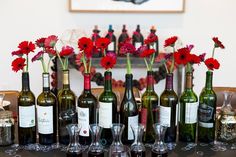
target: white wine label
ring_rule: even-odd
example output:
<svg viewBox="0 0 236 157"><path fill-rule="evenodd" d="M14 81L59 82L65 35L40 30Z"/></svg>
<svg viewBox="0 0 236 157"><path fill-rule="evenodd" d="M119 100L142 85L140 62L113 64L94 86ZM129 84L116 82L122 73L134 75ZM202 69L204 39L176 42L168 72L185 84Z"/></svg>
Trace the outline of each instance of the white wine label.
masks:
<svg viewBox="0 0 236 157"><path fill-rule="evenodd" d="M168 107L160 106L160 123L163 125L167 125L169 128L171 125L171 107Z"/></svg>
<svg viewBox="0 0 236 157"><path fill-rule="evenodd" d="M80 136L81 134L81 136L85 136L88 137L89 135L89 108L83 108L77 107L78 118L78 122L81 126Z"/></svg>
<svg viewBox="0 0 236 157"><path fill-rule="evenodd" d="M99 125L104 128L111 128L112 122L112 104L110 101L109 103L103 102L99 102Z"/></svg>
<svg viewBox="0 0 236 157"><path fill-rule="evenodd" d="M131 125L133 125L137 126L138 124L138 115L130 117L128 117L128 126L124 126L127 127L128 127L128 140L133 140L134 138L133 131L132 133Z"/></svg>
<svg viewBox="0 0 236 157"><path fill-rule="evenodd" d="M176 126L177 126L179 119L179 115L180 113L179 108L179 104L177 102L176 107Z"/></svg>
<svg viewBox="0 0 236 157"><path fill-rule="evenodd" d="M52 134L54 130L53 129L53 106L41 106L37 105L37 116L38 128L38 132L41 134Z"/></svg>
<svg viewBox="0 0 236 157"><path fill-rule="evenodd" d="M227 116L224 116L221 121L222 124L236 124L236 119L234 115L230 116L231 115Z"/></svg>
<svg viewBox="0 0 236 157"><path fill-rule="evenodd" d="M115 43L116 42L111 42L108 46L107 50L110 51L114 51Z"/></svg>
<svg viewBox="0 0 236 157"><path fill-rule="evenodd" d="M142 43L140 42L135 42L134 45L137 50L140 46L142 46Z"/></svg>
<svg viewBox="0 0 236 157"><path fill-rule="evenodd" d="M213 128L214 124L213 123L209 123L199 122L199 126L206 128Z"/></svg>
<svg viewBox="0 0 236 157"><path fill-rule="evenodd" d="M185 110L185 123L188 124L192 124L197 122L197 118L198 106L198 102L193 102L195 103L186 103L185 106L186 107Z"/></svg>
<svg viewBox="0 0 236 157"><path fill-rule="evenodd" d="M35 125L35 105L31 105L33 106L19 106L19 126L23 128L25 128L34 127Z"/></svg>

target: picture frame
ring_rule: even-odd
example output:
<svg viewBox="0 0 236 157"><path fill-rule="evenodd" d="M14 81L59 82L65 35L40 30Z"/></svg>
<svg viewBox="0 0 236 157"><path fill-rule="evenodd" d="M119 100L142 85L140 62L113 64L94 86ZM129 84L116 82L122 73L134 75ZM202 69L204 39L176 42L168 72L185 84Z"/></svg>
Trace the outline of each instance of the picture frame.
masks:
<svg viewBox="0 0 236 157"><path fill-rule="evenodd" d="M183 13L185 8L185 0L69 0L69 11L72 12L99 12L118 13Z"/></svg>

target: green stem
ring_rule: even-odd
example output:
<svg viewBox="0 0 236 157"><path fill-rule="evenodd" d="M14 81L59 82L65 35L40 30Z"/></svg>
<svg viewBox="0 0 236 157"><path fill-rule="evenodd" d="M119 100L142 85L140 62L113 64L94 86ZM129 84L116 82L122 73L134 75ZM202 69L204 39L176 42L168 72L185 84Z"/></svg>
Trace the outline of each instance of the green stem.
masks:
<svg viewBox="0 0 236 157"><path fill-rule="evenodd" d="M187 63L186 70L186 72L192 72L192 68L190 63Z"/></svg>
<svg viewBox="0 0 236 157"><path fill-rule="evenodd" d="M58 52L56 50L56 53L58 57L60 62L63 69L64 71L65 69L65 68L62 60Z"/></svg>
<svg viewBox="0 0 236 157"><path fill-rule="evenodd" d="M81 54L83 54L82 59L84 65L85 71L85 73L88 73L87 68L87 66L85 58L84 53Z"/></svg>
<svg viewBox="0 0 236 157"><path fill-rule="evenodd" d="M127 53L127 74L131 74L131 65L129 53Z"/></svg>
<svg viewBox="0 0 236 157"><path fill-rule="evenodd" d="M90 73L91 68L92 56L89 61L88 73Z"/></svg>
<svg viewBox="0 0 236 157"><path fill-rule="evenodd" d="M170 69L170 73L172 73L174 69L174 62L175 64L174 56L172 56L172 60Z"/></svg>
<svg viewBox="0 0 236 157"><path fill-rule="evenodd" d="M69 61L67 56L65 59L64 71L65 70L67 70L68 69Z"/></svg>
<svg viewBox="0 0 236 157"><path fill-rule="evenodd" d="M150 70L149 66L145 57L144 59L148 72Z"/></svg>
<svg viewBox="0 0 236 157"><path fill-rule="evenodd" d="M103 50L104 58L106 56L106 52L104 48Z"/></svg>
<svg viewBox="0 0 236 157"><path fill-rule="evenodd" d="M168 74L169 73L170 73L167 67L166 63L164 63L164 66Z"/></svg>
<svg viewBox="0 0 236 157"><path fill-rule="evenodd" d="M215 46L214 46L212 54L212 58L214 58L215 48Z"/></svg>
<svg viewBox="0 0 236 157"><path fill-rule="evenodd" d="M43 58L40 59L40 60L42 64L43 70L43 72L47 72L46 69L45 63Z"/></svg>
<svg viewBox="0 0 236 157"><path fill-rule="evenodd" d="M47 71L46 70L47 74L49 70L49 66L52 59L52 58L51 56L49 60L46 68L48 69L46 69Z"/></svg>
<svg viewBox="0 0 236 157"><path fill-rule="evenodd" d="M26 68L27 73L28 72L28 68L29 62L28 55L25 56L27 56L26 59L27 63Z"/></svg>
<svg viewBox="0 0 236 157"><path fill-rule="evenodd" d="M151 57L152 57L151 60L150 67L151 72L152 70L155 58L155 53L153 53Z"/></svg>

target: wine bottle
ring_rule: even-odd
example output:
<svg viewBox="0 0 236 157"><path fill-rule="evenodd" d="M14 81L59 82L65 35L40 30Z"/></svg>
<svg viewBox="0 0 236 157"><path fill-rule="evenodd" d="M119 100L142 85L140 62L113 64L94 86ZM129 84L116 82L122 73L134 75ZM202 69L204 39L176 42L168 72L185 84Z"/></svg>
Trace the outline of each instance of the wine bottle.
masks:
<svg viewBox="0 0 236 157"><path fill-rule="evenodd" d="M131 128L131 124L134 125L138 125L138 110L137 106L133 92L133 86L132 82L133 76L132 74L126 74L125 91L123 99L121 103L120 114L120 123L124 124L125 126L124 133L123 131L122 138L122 142L125 144L132 144L134 140L134 136Z"/></svg>
<svg viewBox="0 0 236 157"><path fill-rule="evenodd" d="M183 142L195 142L196 135L197 117L198 103L198 99L192 87L192 82L193 78L192 73L188 72L186 74L186 82L185 89L180 98L180 105L179 110L180 108L179 115L180 113L179 122L179 140Z"/></svg>
<svg viewBox="0 0 236 157"><path fill-rule="evenodd" d="M153 71L148 71L147 74L147 86L146 90L142 96L141 101L142 99L142 107L140 117L141 122L144 126L145 127L144 131L143 140L144 143L153 143L155 139L155 133L153 128L153 124L158 122L158 115L157 111L158 105L158 96L154 90L154 84Z"/></svg>
<svg viewBox="0 0 236 157"><path fill-rule="evenodd" d="M155 55L157 56L159 53L159 43L158 36L154 33L156 33L156 29L153 25L150 30L150 35L149 33L148 38L155 38L156 37L157 39L154 43L153 41L153 45L148 45L150 49L151 48L155 49Z"/></svg>
<svg viewBox="0 0 236 157"><path fill-rule="evenodd" d="M121 34L118 39L118 44L119 42L118 47L118 52L119 56L125 56L121 54L120 53L121 44L126 41L129 37L128 33L127 32L126 25L123 25L122 33Z"/></svg>
<svg viewBox="0 0 236 157"><path fill-rule="evenodd" d="M176 142L177 124L178 101L178 97L174 90L173 89L173 73L168 73L166 76L166 84L165 89L161 95L160 100L160 123L164 125L167 125L167 128L164 140L165 140L165 143L174 143Z"/></svg>
<svg viewBox="0 0 236 157"><path fill-rule="evenodd" d="M100 31L101 30L99 30L97 25L96 24L93 30L93 33L91 38L93 42L93 43L95 47L95 44L96 40L100 38L100 34L99 36ZM101 51L95 48L93 48L92 53L92 57L96 57L94 58L98 57L101 57L102 55Z"/></svg>
<svg viewBox="0 0 236 157"><path fill-rule="evenodd" d="M56 121L56 109L57 101L56 97L50 90L50 84L49 73L44 73L42 74L43 78L43 92L38 96L37 101L37 123L39 139L39 144L45 145L49 145L55 143L56 141L56 133L57 128Z"/></svg>
<svg viewBox="0 0 236 157"><path fill-rule="evenodd" d="M31 90L30 91L29 73L27 72L23 72L22 75L22 89L18 97L18 118L19 116L18 125L18 140L20 145L24 145L36 143L36 124L35 119L36 121L35 112L35 97Z"/></svg>
<svg viewBox="0 0 236 157"><path fill-rule="evenodd" d="M99 97L99 125L104 128L103 129L101 135L101 144L104 146L110 146L113 140L112 139L112 134L111 127L112 123L117 123L118 121L116 117L117 117L117 98L115 94L112 90L112 74L110 71L106 71L104 75L104 90Z"/></svg>
<svg viewBox="0 0 236 157"><path fill-rule="evenodd" d="M63 86L61 90L60 89L57 96L58 100L58 127L59 143L66 145L70 144L69 143L69 135L66 126L69 124L75 123L77 122L76 113L76 97L74 93L70 88L69 75L69 70L63 70Z"/></svg>
<svg viewBox="0 0 236 157"><path fill-rule="evenodd" d="M209 143L213 141L214 141L215 135L215 122L216 106L216 102L217 98L215 93L212 88L212 82L213 72L209 71L207 71L206 74L206 80L205 87L202 91L199 98L198 118L198 141L201 142Z"/></svg>
<svg viewBox="0 0 236 157"><path fill-rule="evenodd" d="M144 38L142 34L141 35L140 25L137 25L136 32L135 30L132 36L132 42L133 46L137 49L141 46L142 46L144 42Z"/></svg>
<svg viewBox="0 0 236 157"><path fill-rule="evenodd" d="M105 37L109 39L110 40L110 44L108 46L106 50L106 53L112 53L116 54L116 36L114 34L114 30L112 29L112 25L109 25L108 33Z"/></svg>

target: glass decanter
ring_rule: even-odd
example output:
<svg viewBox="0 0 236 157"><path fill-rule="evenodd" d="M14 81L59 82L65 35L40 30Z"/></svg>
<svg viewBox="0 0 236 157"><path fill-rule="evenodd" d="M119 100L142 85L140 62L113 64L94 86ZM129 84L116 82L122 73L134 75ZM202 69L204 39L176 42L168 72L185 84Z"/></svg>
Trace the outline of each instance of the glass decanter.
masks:
<svg viewBox="0 0 236 157"><path fill-rule="evenodd" d="M167 126L165 125L161 125L160 123L156 123L152 125L154 126L153 127L155 131L156 137L155 142L152 146L152 157L167 157L168 155L168 149L165 143L164 142L165 133L167 129Z"/></svg>
<svg viewBox="0 0 236 157"><path fill-rule="evenodd" d="M131 146L131 157L145 157L145 147L142 141L144 130L144 126L141 124L137 124L139 125L131 125L131 128L133 132L135 140L134 138L134 140L133 144Z"/></svg>
<svg viewBox="0 0 236 157"><path fill-rule="evenodd" d="M67 148L66 153L66 157L82 157L82 150L83 150L80 144L78 143L79 133L81 129L81 125L77 124L70 124L66 126L70 137L70 142Z"/></svg>
<svg viewBox="0 0 236 157"><path fill-rule="evenodd" d="M111 128L113 137L113 141L109 149L109 157L130 157L130 152L128 147L124 145L123 144L121 141L121 137L125 126L123 124L117 123L113 123L115 124L112 124Z"/></svg>
<svg viewBox="0 0 236 157"><path fill-rule="evenodd" d="M233 92L230 92L226 91L222 94L224 95L224 100L223 105L220 112L218 119L219 126L218 127L218 140L224 142L228 142L232 143L236 141L236 113L234 109L232 108L231 103L232 98L233 94Z"/></svg>
<svg viewBox="0 0 236 157"><path fill-rule="evenodd" d="M104 150L102 145L99 143L101 135L102 129L102 127L97 124L91 124L90 126L90 130L92 138L92 142L90 146L89 145L88 153L88 157L104 157L105 153L104 155Z"/></svg>

